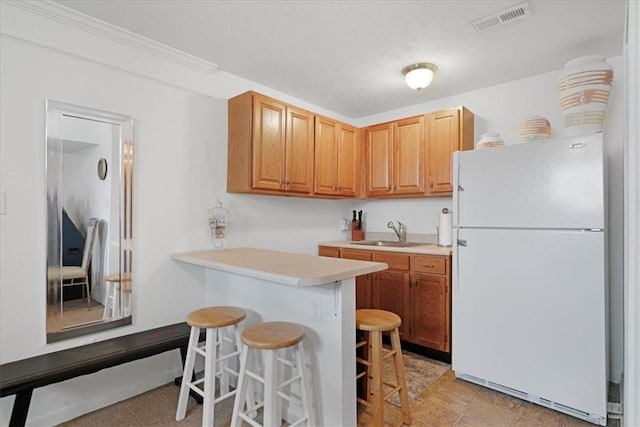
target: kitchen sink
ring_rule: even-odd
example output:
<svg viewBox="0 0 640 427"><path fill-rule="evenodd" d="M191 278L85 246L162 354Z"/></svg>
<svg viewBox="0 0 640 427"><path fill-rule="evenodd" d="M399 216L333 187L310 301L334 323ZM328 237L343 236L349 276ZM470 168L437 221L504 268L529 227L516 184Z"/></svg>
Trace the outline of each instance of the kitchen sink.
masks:
<svg viewBox="0 0 640 427"><path fill-rule="evenodd" d="M410 247L415 246L426 245L426 243L412 242L388 241L379 240L373 241L374 240L367 241L363 241L351 242L351 244L358 245L370 246L389 247Z"/></svg>

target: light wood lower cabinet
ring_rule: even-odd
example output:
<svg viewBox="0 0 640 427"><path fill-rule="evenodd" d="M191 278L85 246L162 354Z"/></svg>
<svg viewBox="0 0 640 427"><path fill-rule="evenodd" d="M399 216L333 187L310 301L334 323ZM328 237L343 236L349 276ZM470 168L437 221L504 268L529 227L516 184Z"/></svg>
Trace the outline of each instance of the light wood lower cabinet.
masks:
<svg viewBox="0 0 640 427"><path fill-rule="evenodd" d="M446 276L439 276L413 272L410 281L410 310L411 316L410 323L411 327L410 334L412 342L427 347L447 352L450 350L449 340L450 322L451 315L450 311L449 284Z"/></svg>
<svg viewBox="0 0 640 427"><path fill-rule="evenodd" d="M356 308L373 308L391 311L399 315L403 321L400 330L401 340L448 353L451 351L451 256L427 255L397 252L373 251L319 246L319 255L370 261L383 262L390 266L388 270L362 276L356 277Z"/></svg>
<svg viewBox="0 0 640 427"><path fill-rule="evenodd" d="M366 309L372 307L372 274L367 274L356 277L356 309ZM320 247L319 251L319 255L338 257L349 259L365 261L372 261L372 254L366 251L344 249L336 248ZM333 250L337 250L337 254L333 251Z"/></svg>
<svg viewBox="0 0 640 427"><path fill-rule="evenodd" d="M408 272L397 270L388 270L379 272L373 274L372 295L372 308L377 309L390 311L398 315L403 320L399 329L401 339L407 340L410 331L409 296L409 292L410 276Z"/></svg>

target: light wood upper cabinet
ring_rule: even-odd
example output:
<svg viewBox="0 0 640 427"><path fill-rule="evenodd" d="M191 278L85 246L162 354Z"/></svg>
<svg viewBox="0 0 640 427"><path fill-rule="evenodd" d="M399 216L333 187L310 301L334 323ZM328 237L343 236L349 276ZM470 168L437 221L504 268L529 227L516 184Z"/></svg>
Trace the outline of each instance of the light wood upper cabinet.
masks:
<svg viewBox="0 0 640 427"><path fill-rule="evenodd" d="M285 189L290 192L311 193L313 188L314 146L314 115L310 112L293 107L287 106L286 134L285 143L286 148L284 160L285 168L284 179Z"/></svg>
<svg viewBox="0 0 640 427"><path fill-rule="evenodd" d="M356 128L321 116L316 116L315 123L315 181L314 194L353 197L357 195L360 182L359 177L359 144Z"/></svg>
<svg viewBox="0 0 640 427"><path fill-rule="evenodd" d="M367 128L367 197L395 197L405 195L425 195L425 116L417 116L389 123L374 126Z"/></svg>
<svg viewBox="0 0 640 427"><path fill-rule="evenodd" d="M253 172L252 187L257 189L276 190L281 190L283 186L285 177L285 166L283 162L285 156L286 108L285 104L256 94L253 98L253 112L254 116L253 125Z"/></svg>
<svg viewBox="0 0 640 427"><path fill-rule="evenodd" d="M229 192L277 194L288 193L311 194L313 189L314 143L314 114L253 92L248 92L229 100L229 115L228 128L229 132L227 186Z"/></svg>
<svg viewBox="0 0 640 427"><path fill-rule="evenodd" d="M436 112L429 114L430 124L430 132L428 141L428 154L430 162L429 181L429 191L435 195L444 195L451 194L453 181L452 172L453 151L474 149L474 115L463 106L455 109Z"/></svg>
<svg viewBox="0 0 640 427"><path fill-rule="evenodd" d="M366 147L367 185L366 190L367 196L381 196L393 194L393 123L387 123L385 124L373 126L368 128L366 134Z"/></svg>
<svg viewBox="0 0 640 427"><path fill-rule="evenodd" d="M359 132L357 128L339 122L338 135L338 184L340 195L355 197L359 196L361 183L360 173L361 169L360 164L360 148L361 142L359 138Z"/></svg>
<svg viewBox="0 0 640 427"><path fill-rule="evenodd" d="M402 198L452 195L452 159L454 151L474 149L474 118L472 113L464 107L430 113L360 129L310 112L254 92L248 92L229 99L227 191L231 193L247 193L326 198L358 197L373 198Z"/></svg>
<svg viewBox="0 0 640 427"><path fill-rule="evenodd" d="M394 194L423 194L425 190L425 122L424 115L410 118L394 122Z"/></svg>

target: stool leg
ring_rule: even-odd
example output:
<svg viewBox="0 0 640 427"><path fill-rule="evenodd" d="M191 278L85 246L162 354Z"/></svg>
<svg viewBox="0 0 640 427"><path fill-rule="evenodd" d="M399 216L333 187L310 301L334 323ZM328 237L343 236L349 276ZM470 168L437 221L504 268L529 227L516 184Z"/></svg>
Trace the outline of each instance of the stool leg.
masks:
<svg viewBox="0 0 640 427"><path fill-rule="evenodd" d="M370 331L369 334L371 349L371 357L370 361L372 364L371 368L372 374L371 387L370 391L372 395L373 413L373 423L376 427L384 425L384 401L382 375L382 336L381 332L375 331Z"/></svg>
<svg viewBox="0 0 640 427"><path fill-rule="evenodd" d="M106 296L104 309L103 314L103 320L113 317L112 310L113 312L113 308L112 291L113 283L109 281L106 281Z"/></svg>
<svg viewBox="0 0 640 427"><path fill-rule="evenodd" d="M223 395L229 393L229 374L227 368L228 368L230 359L226 359L226 360L219 362L220 366L220 395ZM223 327L218 329L218 338L220 345L220 349L219 353L221 357L232 352L226 340L227 336L228 327Z"/></svg>
<svg viewBox="0 0 640 427"><path fill-rule="evenodd" d="M181 385L176 414L176 421L181 421L185 416L190 387L189 386L193 372L196 352L192 349L199 344L198 343L200 330L199 328L191 327L189 340Z"/></svg>
<svg viewBox="0 0 640 427"><path fill-rule="evenodd" d="M243 346L240 361L239 375L232 415L230 427L239 427L241 419L238 415L241 410L243 410L245 405L249 379L246 375L247 361L248 354L250 350L248 346Z"/></svg>
<svg viewBox="0 0 640 427"><path fill-rule="evenodd" d="M372 376L373 372L370 366L363 366L366 372L365 379L363 387L363 396L366 401L371 403L372 380ZM371 361L371 339L369 331L365 331L363 336L367 343L363 348L363 354L362 358L365 360Z"/></svg>
<svg viewBox="0 0 640 427"><path fill-rule="evenodd" d="M205 349L204 390L203 413L202 423L203 427L212 427L214 420L214 412L215 386L216 372L217 350L216 337L218 332L216 328L206 328L206 335Z"/></svg>
<svg viewBox="0 0 640 427"><path fill-rule="evenodd" d="M277 354L276 350L264 350L265 359L264 384L264 414L263 425L266 427L273 427L280 426L280 420L277 420L278 411L276 405L278 404L277 391L277 385L276 381L278 377Z"/></svg>
<svg viewBox="0 0 640 427"><path fill-rule="evenodd" d="M301 399L303 407L304 415L307 419L306 424L310 426L316 425L311 416L311 411L309 399L308 400L307 385L304 373L305 369L304 356L304 350L302 342L299 342L296 349L297 366L298 372L301 377L300 380L300 385Z"/></svg>
<svg viewBox="0 0 640 427"><path fill-rule="evenodd" d="M395 355L393 356L397 383L400 387L399 394L403 420L403 424L410 425L412 421L409 404L406 382L403 363L398 329L394 329L390 334L392 346L392 350L395 351Z"/></svg>

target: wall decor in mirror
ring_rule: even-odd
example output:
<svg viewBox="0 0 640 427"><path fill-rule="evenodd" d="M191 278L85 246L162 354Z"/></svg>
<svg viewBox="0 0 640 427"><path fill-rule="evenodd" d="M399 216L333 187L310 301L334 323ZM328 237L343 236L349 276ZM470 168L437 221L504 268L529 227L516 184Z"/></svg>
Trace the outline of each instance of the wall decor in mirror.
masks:
<svg viewBox="0 0 640 427"><path fill-rule="evenodd" d="M132 195L133 149L133 117L70 104L47 100L46 106L47 264L46 288L47 304L47 343L126 325L132 322L131 303L132 283Z"/></svg>

